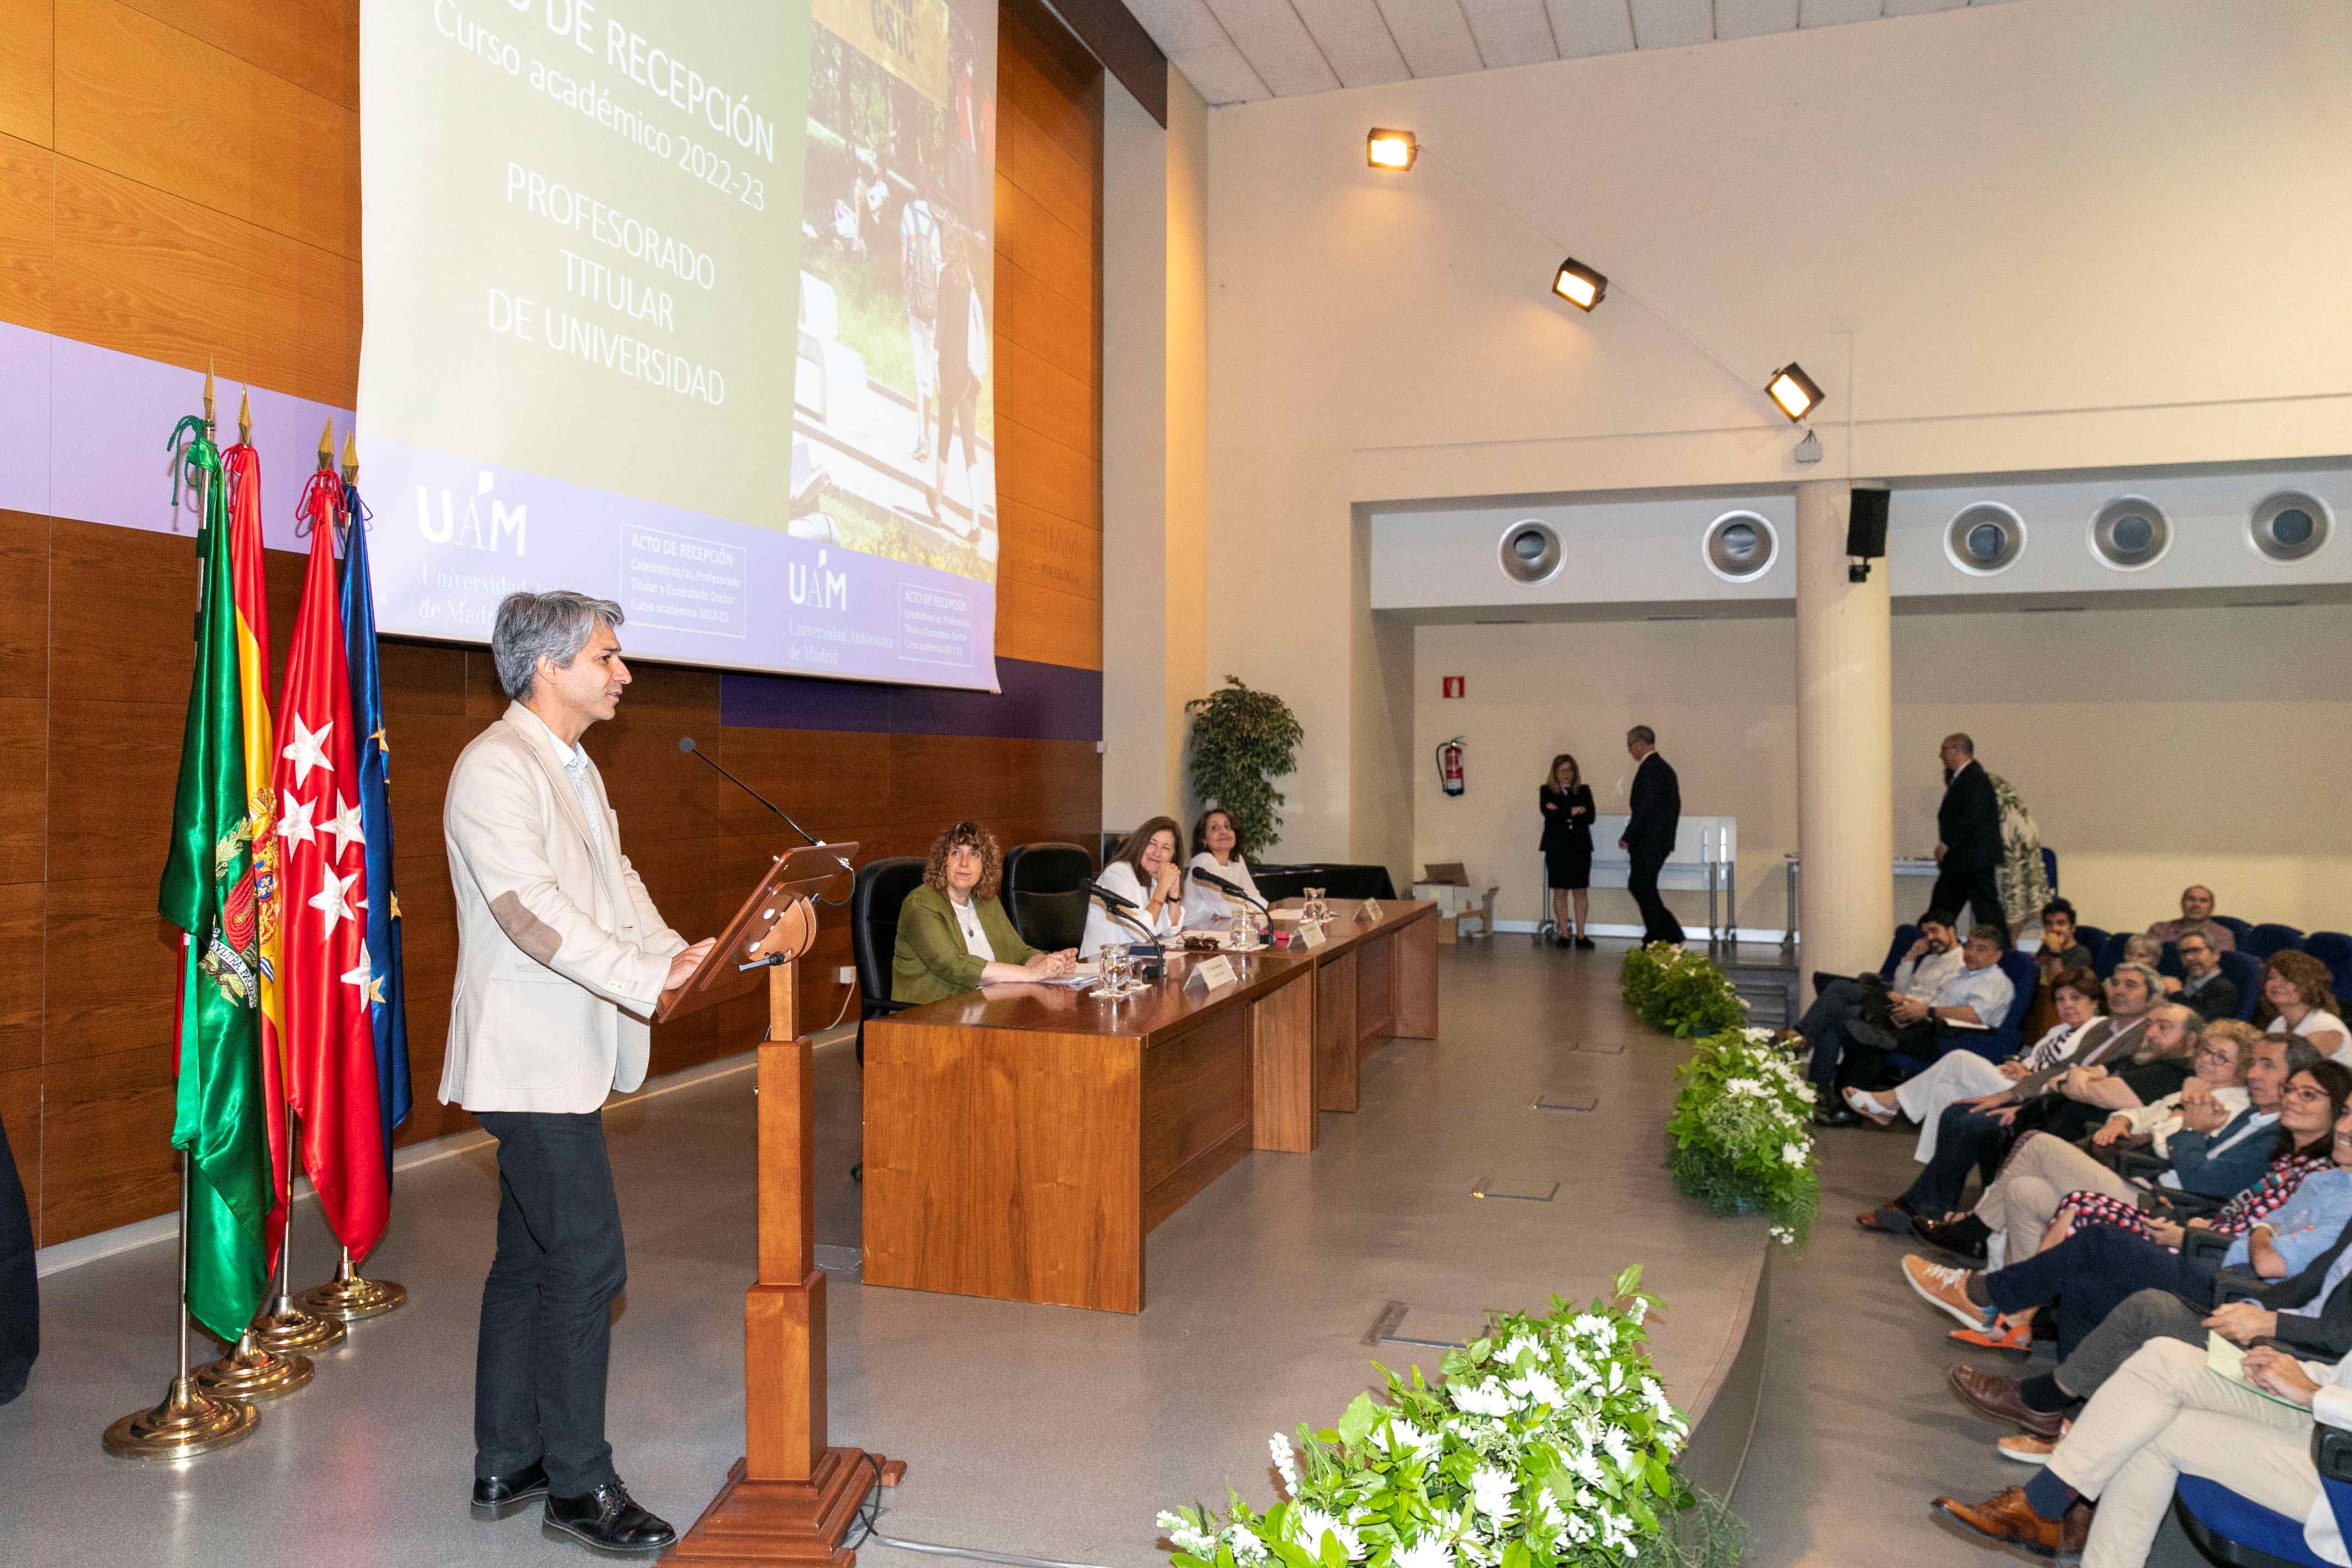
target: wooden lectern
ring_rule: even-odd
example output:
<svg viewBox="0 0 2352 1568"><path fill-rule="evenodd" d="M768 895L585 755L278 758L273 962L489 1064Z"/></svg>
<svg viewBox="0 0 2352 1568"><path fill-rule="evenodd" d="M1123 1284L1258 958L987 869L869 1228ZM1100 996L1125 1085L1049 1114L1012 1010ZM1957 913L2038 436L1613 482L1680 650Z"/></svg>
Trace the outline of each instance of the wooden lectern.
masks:
<svg viewBox="0 0 2352 1568"><path fill-rule="evenodd" d="M794 962L813 944L816 923L811 897L824 883L845 874L856 843L798 849L771 864L693 978L662 1001L656 1021L665 1021L767 984L770 1022L757 1063L757 1275L745 1303L744 1370L746 1449L709 1506L666 1559L677 1563L827 1563L848 1568L856 1554L842 1544L866 1497L875 1486L897 1484L905 1465L857 1449L827 1446L825 1280L814 1262L811 1167L813 1124L811 1045L798 1029Z"/></svg>

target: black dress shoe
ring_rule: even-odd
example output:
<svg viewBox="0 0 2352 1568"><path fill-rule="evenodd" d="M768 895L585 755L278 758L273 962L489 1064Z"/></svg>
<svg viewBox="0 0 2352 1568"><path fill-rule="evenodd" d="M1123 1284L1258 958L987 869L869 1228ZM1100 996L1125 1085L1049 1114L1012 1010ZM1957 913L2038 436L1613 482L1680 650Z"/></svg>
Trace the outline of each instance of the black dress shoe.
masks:
<svg viewBox="0 0 2352 1568"><path fill-rule="evenodd" d="M541 1533L550 1539L572 1540L600 1556L650 1559L677 1542L677 1531L666 1521L636 1504L616 1479L574 1498L547 1497Z"/></svg>
<svg viewBox="0 0 2352 1568"><path fill-rule="evenodd" d="M1555 936L1553 946L1558 949L1567 949L1575 945L1568 936Z"/></svg>
<svg viewBox="0 0 2352 1568"><path fill-rule="evenodd" d="M477 1520L496 1521L504 1519L549 1491L549 1483L541 1463L536 1462L508 1474L477 1478L473 1485L470 1510Z"/></svg>
<svg viewBox="0 0 2352 1568"><path fill-rule="evenodd" d="M1983 1229L1980 1222L1976 1226L1923 1216L1914 1216L1910 1222L1910 1229L1916 1239L1950 1254L1970 1261L1982 1262L1989 1257L1984 1236L1976 1233Z"/></svg>
<svg viewBox="0 0 2352 1568"><path fill-rule="evenodd" d="M1588 936L1580 934L1574 940L1574 946L1579 949L1585 950L1593 950L1597 947L1595 942Z"/></svg>
<svg viewBox="0 0 2352 1568"><path fill-rule="evenodd" d="M1857 1124L1863 1120L1857 1113L1843 1104L1816 1103L1812 1117L1814 1124L1822 1127L1841 1127Z"/></svg>

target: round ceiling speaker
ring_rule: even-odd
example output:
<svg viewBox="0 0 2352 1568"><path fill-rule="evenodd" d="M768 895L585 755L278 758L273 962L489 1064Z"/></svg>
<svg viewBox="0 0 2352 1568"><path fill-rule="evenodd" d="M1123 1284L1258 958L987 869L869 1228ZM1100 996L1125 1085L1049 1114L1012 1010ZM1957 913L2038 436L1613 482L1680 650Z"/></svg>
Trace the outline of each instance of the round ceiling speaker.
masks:
<svg viewBox="0 0 2352 1568"><path fill-rule="evenodd" d="M1562 554L1558 533L1548 524L1538 519L1523 519L1510 525L1501 539L1500 562L1507 576L1522 584L1540 583L1554 575L1561 565Z"/></svg>
<svg viewBox="0 0 2352 1568"><path fill-rule="evenodd" d="M1768 520L1753 511L1737 510L1720 516L1708 526L1703 539L1703 558L1709 570L1723 580L1735 582L1751 581L1767 572L1777 559L1777 534Z"/></svg>
<svg viewBox="0 0 2352 1568"><path fill-rule="evenodd" d="M1993 575L2012 566L2023 551L2026 535L2022 520L2015 511L2001 503L1986 501L1973 504L1957 514L1948 527L1944 543L1948 559L1961 570L1976 575Z"/></svg>
<svg viewBox="0 0 2352 1568"><path fill-rule="evenodd" d="M2127 497L2110 501L2095 515L2090 527L2091 551L2102 563L2118 570L2139 570L2154 564L2168 549L2173 534L2166 515L2153 503L2140 497Z"/></svg>
<svg viewBox="0 0 2352 1568"><path fill-rule="evenodd" d="M2256 551L2273 561L2294 562L2307 559L2324 547L2330 533L2332 519L2328 507L2316 497L2302 492L2285 491L2272 495L2258 504L2249 517L2250 541Z"/></svg>

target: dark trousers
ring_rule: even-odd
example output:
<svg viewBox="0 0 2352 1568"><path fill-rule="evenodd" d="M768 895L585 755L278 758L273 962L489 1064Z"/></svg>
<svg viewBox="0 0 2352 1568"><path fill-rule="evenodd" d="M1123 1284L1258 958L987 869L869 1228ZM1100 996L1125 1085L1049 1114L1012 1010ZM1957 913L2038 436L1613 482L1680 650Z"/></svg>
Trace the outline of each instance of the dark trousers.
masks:
<svg viewBox="0 0 2352 1568"><path fill-rule="evenodd" d="M543 1462L554 1496L578 1496L616 1478L604 1428L612 1302L626 1281L624 1244L600 1112L579 1114L480 1112L477 1119L498 1141L500 1195L497 1253L484 1288L477 1362L476 1425L478 1478L506 1474Z"/></svg>
<svg viewBox="0 0 2352 1568"><path fill-rule="evenodd" d="M5 1126L0 1126L0 1405L11 1401L23 1391L39 1352L38 1293L27 1198L9 1146Z"/></svg>
<svg viewBox="0 0 2352 1568"><path fill-rule="evenodd" d="M1995 867L1988 866L1978 871L1956 872L1948 868L1940 871L1929 898L1929 907L1948 912L1957 921L1964 903L1972 910L1971 924L1992 924L2007 931L2008 924L1999 894ZM1969 927L1965 924L1958 928L1964 936Z"/></svg>
<svg viewBox="0 0 2352 1568"><path fill-rule="evenodd" d="M2212 1306L2198 1306L2169 1291L2150 1289L2137 1291L2110 1312L2053 1373L2061 1388L2077 1399L2089 1399L2141 1347L2154 1339L2168 1338L2200 1346L2207 1343L2209 1332L2202 1324Z"/></svg>
<svg viewBox="0 0 2352 1568"><path fill-rule="evenodd" d="M1937 1218L1958 1209L1970 1168L1976 1169L1982 1182L1990 1183L2014 1140L2014 1132L1992 1116L1957 1103L1948 1106L1939 1119L1937 1153L1899 1201L1910 1214Z"/></svg>
<svg viewBox="0 0 2352 1568"><path fill-rule="evenodd" d="M1855 978L1816 976L1817 998L1797 1022L1798 1030L1811 1049L1808 1076L1821 1092L1850 1085L1873 1086L1885 1049L1855 1038L1846 1026L1860 1019L1886 1024L1887 989Z"/></svg>
<svg viewBox="0 0 2352 1568"><path fill-rule="evenodd" d="M1663 941L1680 946L1685 940L1685 930L1664 902L1658 891L1658 875L1666 857L1666 851L1632 851L1627 888L1641 910L1644 925L1643 944Z"/></svg>
<svg viewBox="0 0 2352 1568"><path fill-rule="evenodd" d="M2024 1260L1988 1274L1985 1282L1996 1308L2007 1313L2055 1301L2059 1356L2066 1360L2114 1310L2139 1291L2155 1290L2210 1304L2219 1264L2217 1258L2191 1259L2122 1229L2104 1225L2080 1228L2062 1243Z"/></svg>

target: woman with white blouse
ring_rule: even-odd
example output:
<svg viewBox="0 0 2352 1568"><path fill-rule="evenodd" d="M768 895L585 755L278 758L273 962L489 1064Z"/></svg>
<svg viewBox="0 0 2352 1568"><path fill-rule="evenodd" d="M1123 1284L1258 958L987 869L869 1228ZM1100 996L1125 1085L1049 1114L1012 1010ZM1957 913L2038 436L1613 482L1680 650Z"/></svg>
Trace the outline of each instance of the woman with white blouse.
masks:
<svg viewBox="0 0 2352 1568"><path fill-rule="evenodd" d="M1188 922L1197 925L1220 918L1239 919L1258 915L1258 904L1265 902L1254 881L1248 863L1239 850L1238 822L1232 812L1221 806L1205 810L1196 822L1192 841L1196 852L1189 863L1192 872L1205 871L1240 888L1246 897L1238 897L1212 886L1196 875L1188 876L1183 910Z"/></svg>
<svg viewBox="0 0 2352 1568"><path fill-rule="evenodd" d="M1091 899L1079 953L1080 959L1095 959L1104 943L1156 941L1182 930L1184 924L1181 831L1172 819L1163 816L1150 820L1129 836L1096 882L1137 907L1118 911L1118 919L1099 897Z"/></svg>
<svg viewBox="0 0 2352 1568"><path fill-rule="evenodd" d="M2303 1038L2324 1056L2352 1067L2352 1036L2337 1011L2339 1005L2331 989L2332 977L2326 965L2308 954L2292 950L2276 953L2265 963L2259 988L2261 999L2252 1022L2273 1033L2290 1033Z"/></svg>

